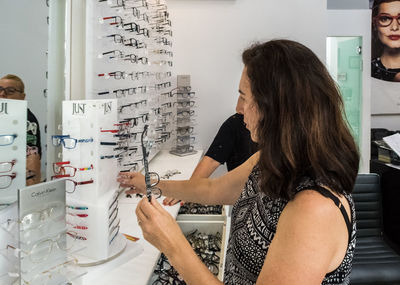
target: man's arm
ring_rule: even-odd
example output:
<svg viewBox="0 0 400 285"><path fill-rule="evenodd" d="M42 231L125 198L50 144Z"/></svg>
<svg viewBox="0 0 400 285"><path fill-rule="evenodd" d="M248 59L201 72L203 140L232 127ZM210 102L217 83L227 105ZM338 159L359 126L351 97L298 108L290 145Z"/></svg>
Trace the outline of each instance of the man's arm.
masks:
<svg viewBox="0 0 400 285"><path fill-rule="evenodd" d="M220 163L212 158L207 156L204 156L199 163L193 172L190 179L195 178L208 178L220 165Z"/></svg>
<svg viewBox="0 0 400 285"><path fill-rule="evenodd" d="M219 162L207 156L204 156L198 164L195 169L191 176L191 180L193 178L207 178L217 169L220 164ZM181 201L179 199L175 199L170 197L166 197L163 201L163 204L166 205L172 206L176 204Z"/></svg>

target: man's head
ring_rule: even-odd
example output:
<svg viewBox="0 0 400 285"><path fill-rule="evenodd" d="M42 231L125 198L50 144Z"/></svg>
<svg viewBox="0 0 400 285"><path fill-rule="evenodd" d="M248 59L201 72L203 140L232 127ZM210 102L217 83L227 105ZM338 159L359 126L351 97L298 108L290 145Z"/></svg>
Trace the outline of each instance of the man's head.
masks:
<svg viewBox="0 0 400 285"><path fill-rule="evenodd" d="M18 76L9 74L0 79L0 98L9 99L20 100L25 100L24 84L23 82Z"/></svg>

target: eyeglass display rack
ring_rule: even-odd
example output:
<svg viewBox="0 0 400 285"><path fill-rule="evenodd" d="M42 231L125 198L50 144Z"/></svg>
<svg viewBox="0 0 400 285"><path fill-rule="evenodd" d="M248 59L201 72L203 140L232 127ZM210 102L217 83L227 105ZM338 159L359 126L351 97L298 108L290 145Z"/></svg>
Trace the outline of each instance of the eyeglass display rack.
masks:
<svg viewBox="0 0 400 285"><path fill-rule="evenodd" d="M126 247L126 239L119 233L118 190L117 176L119 172L118 161L118 156L115 150L118 146L118 138L114 132L117 121L117 99L108 100L79 100L63 102L63 132L64 140L61 144L63 148L62 155L62 161L75 169L72 177L66 177L67 209L67 228L77 233L78 238L85 244L85 248L76 255L79 265L92 265L104 262L118 255ZM60 173L62 178L64 172L71 176L70 169ZM70 141L71 137L74 141Z"/></svg>
<svg viewBox="0 0 400 285"><path fill-rule="evenodd" d="M17 278L11 273L19 271L19 261L16 255L7 255L7 246L18 248L18 227L12 222L18 219L17 203L18 195L18 188L25 187L26 181L26 141L27 119L27 101L17 100L0 99L0 117L1 121L0 128L0 284L10 284Z"/></svg>
<svg viewBox="0 0 400 285"><path fill-rule="evenodd" d="M70 255L82 249L83 245L80 240L76 238L75 232L68 230L66 226L66 218L65 181L57 180L38 184L19 189L18 194L18 212L19 218L17 222L19 229L19 248L8 249L8 253L14 252L14 256L18 256L20 263L19 284L39 285L44 284L54 285L57 284L66 284L86 273L82 268L76 266L76 260Z"/></svg>
<svg viewBox="0 0 400 285"><path fill-rule="evenodd" d="M8 254L8 248L18 248L18 227L15 222L18 218L18 206L16 202L4 208L0 211L0 284L14 284L18 281L19 271L19 261L18 257L14 254Z"/></svg>
<svg viewBox="0 0 400 285"><path fill-rule="evenodd" d="M195 112L194 108L195 104L195 92L191 91L190 75L177 75L177 94L176 102L173 104L176 105L176 112L175 116L176 120L175 124L176 128L176 142L169 153L180 156L184 156L193 154L198 152L194 149L195 137L193 136L194 132L194 122Z"/></svg>
<svg viewBox="0 0 400 285"><path fill-rule="evenodd" d="M0 118L1 122L0 127L0 210L6 206L17 201L17 189L26 186L26 141L27 119L27 101L0 99Z"/></svg>
<svg viewBox="0 0 400 285"><path fill-rule="evenodd" d="M128 125L129 143L131 148L137 147L136 152L125 158L121 170L138 171L143 167L141 150L139 146L141 133L145 124L149 125L149 132L155 133L155 142L150 150L149 159L153 158L159 150L169 144L171 140L172 121L171 110L176 88L171 71L173 63L171 22L164 0L141 0L137 1L117 0L102 1L90 0L87 4L87 18L86 65L87 70L86 99L97 99L114 98L118 100L118 119L119 123Z"/></svg>

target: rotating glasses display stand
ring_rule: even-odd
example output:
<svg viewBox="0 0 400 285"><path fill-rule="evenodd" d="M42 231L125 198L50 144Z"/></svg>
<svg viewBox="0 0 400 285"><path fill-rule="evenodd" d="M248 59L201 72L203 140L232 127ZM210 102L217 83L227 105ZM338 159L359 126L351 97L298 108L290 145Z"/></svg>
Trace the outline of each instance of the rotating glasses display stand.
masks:
<svg viewBox="0 0 400 285"><path fill-rule="evenodd" d="M26 141L27 119L27 101L0 99L0 118L1 122L0 127L0 210L8 205L17 201L17 189L26 186Z"/></svg>
<svg viewBox="0 0 400 285"><path fill-rule="evenodd" d="M63 101L63 136L53 136L53 144L62 146L62 161L54 163L55 178L65 178L66 182L67 204L67 228L76 233L76 238L84 243L86 247L75 256L80 266L89 266L105 262L119 255L124 249L127 241L119 231L120 223L118 204L118 188L117 177L119 170L117 161L123 148L119 140L120 134L116 128L117 122L117 99L95 100Z"/></svg>
<svg viewBox="0 0 400 285"><path fill-rule="evenodd" d="M177 75L177 85L176 102L173 104L176 105L176 145L171 149L170 153L176 155L181 156L185 156L197 153L197 152L194 148L195 137L193 136L194 132L194 126L193 128L195 112L194 108L195 104L194 98L195 92L191 91L190 79L190 75Z"/></svg>
<svg viewBox="0 0 400 285"><path fill-rule="evenodd" d="M18 193L19 209L19 218L18 222L19 230L19 248L14 248L10 245L7 249L10 257L12 253L20 259L20 284L39 285L45 284L52 285L69 283L87 272L76 265L76 260L70 255L86 246L77 238L75 232L69 230L66 226L65 180L57 180L38 184L20 189Z"/></svg>

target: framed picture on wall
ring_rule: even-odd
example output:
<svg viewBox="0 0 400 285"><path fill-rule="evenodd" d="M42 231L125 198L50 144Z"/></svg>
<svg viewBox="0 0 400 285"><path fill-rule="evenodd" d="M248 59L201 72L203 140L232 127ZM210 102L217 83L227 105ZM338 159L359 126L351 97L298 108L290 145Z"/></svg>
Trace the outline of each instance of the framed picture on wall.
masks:
<svg viewBox="0 0 400 285"><path fill-rule="evenodd" d="M372 25L371 30L372 34L371 53L371 76L374 78L386 81L395 82L400 82L400 0L370 0L370 6L372 3Z"/></svg>

